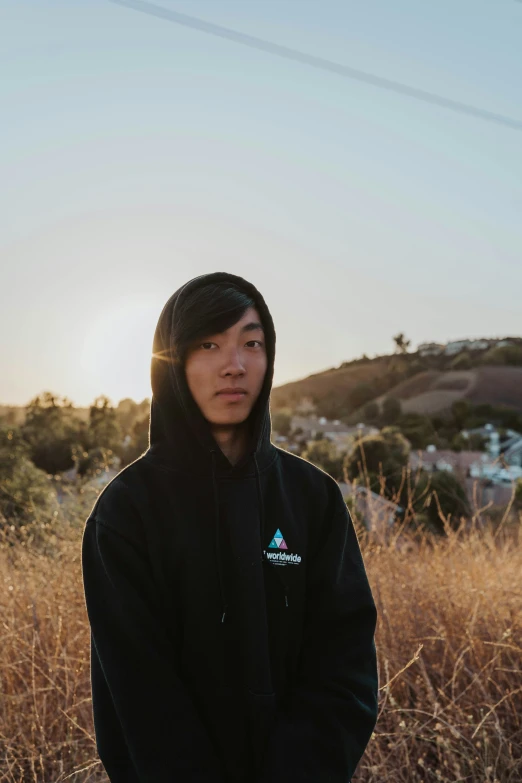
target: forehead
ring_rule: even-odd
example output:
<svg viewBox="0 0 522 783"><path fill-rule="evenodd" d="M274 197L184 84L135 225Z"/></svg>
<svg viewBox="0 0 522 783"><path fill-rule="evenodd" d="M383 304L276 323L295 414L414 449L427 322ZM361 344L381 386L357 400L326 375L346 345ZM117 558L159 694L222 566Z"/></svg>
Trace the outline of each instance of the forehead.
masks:
<svg viewBox="0 0 522 783"><path fill-rule="evenodd" d="M228 329L223 332L223 334L231 333L237 331L241 332L248 331L263 330L261 319L257 310L255 307L250 307L240 319Z"/></svg>

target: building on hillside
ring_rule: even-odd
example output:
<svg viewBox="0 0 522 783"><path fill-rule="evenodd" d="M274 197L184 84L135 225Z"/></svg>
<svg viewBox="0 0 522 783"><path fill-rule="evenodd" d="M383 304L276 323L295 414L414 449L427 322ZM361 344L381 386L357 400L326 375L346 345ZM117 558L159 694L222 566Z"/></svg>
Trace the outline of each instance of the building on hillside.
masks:
<svg viewBox="0 0 522 783"><path fill-rule="evenodd" d="M497 460L502 455L503 461L509 465L518 466L522 467L522 434L512 429L508 429L501 435L499 430L491 423L487 423L481 427L460 431L464 438L468 438L471 435L477 434L483 437L487 444L487 452L491 461Z"/></svg>
<svg viewBox="0 0 522 783"><path fill-rule="evenodd" d="M433 445L424 450L411 451L409 460L409 464L412 471L423 469L428 472L441 471L443 470L465 476L469 475L470 470L473 465L483 463L488 459L488 455L483 452L477 451L465 451L457 452L449 450L439 450Z"/></svg>
<svg viewBox="0 0 522 783"><path fill-rule="evenodd" d="M345 450L350 444L354 437L361 437L368 434L373 434L379 432L378 428L360 423L354 426L347 426L339 420L330 421L323 417L319 417L311 416L307 417L299 416L293 416L291 420L291 427L293 431L297 430L301 430L301 439L306 440L312 440L320 433L334 443L340 451Z"/></svg>
<svg viewBox="0 0 522 783"><path fill-rule="evenodd" d="M481 350L485 350L492 347L500 347L514 344L509 340L503 340L499 341L483 339L470 340L469 338L464 340L453 341L443 344L432 342L428 342L419 344L417 350L421 356L438 355L443 353L446 355L454 355L464 350L469 350L474 351Z"/></svg>
<svg viewBox="0 0 522 783"><path fill-rule="evenodd" d="M445 345L433 342L427 342L419 344L417 349L418 353L422 356L439 355L443 352Z"/></svg>
<svg viewBox="0 0 522 783"><path fill-rule="evenodd" d="M314 414L316 409L315 403L311 397L306 396L301 398L299 402L295 407L295 411L298 415L306 417Z"/></svg>
<svg viewBox="0 0 522 783"><path fill-rule="evenodd" d="M409 465L412 471L422 469L428 472L443 471L443 470L454 473L461 479L468 477L498 484L511 483L522 477L522 438L512 444L507 452L502 452L503 460L493 454L486 452L466 450L458 452L447 450L437 450L435 446L430 446L425 450L412 451L410 454ZM510 462L505 458L508 453Z"/></svg>
<svg viewBox="0 0 522 783"><path fill-rule="evenodd" d="M515 431L508 429L505 437L500 440L500 452L503 456L504 461L509 465L522 467L522 435Z"/></svg>
<svg viewBox="0 0 522 783"><path fill-rule="evenodd" d="M499 433L493 424L488 423L483 426L471 429L465 429L461 430L462 437L468 440L471 435L478 435L483 438L486 444L486 450L491 458L497 458L500 452L500 444Z"/></svg>
<svg viewBox="0 0 522 783"><path fill-rule="evenodd" d="M468 338L467 340L454 341L447 343L444 350L444 355L453 355L457 354L463 350L470 348L471 342Z"/></svg>
<svg viewBox="0 0 522 783"><path fill-rule="evenodd" d="M477 340L470 341L468 348L471 350L484 350L490 348L490 341L481 339Z"/></svg>
<svg viewBox="0 0 522 783"><path fill-rule="evenodd" d="M491 484L512 484L522 477L522 467L517 465L502 466L498 460L481 463L477 463L470 468L469 477L483 480Z"/></svg>
<svg viewBox="0 0 522 783"><path fill-rule="evenodd" d="M350 482L339 482L339 486L345 500L350 497L354 498L355 509L369 531L381 535L385 535L389 528L393 526L398 516L403 513L403 508L399 505L364 487Z"/></svg>

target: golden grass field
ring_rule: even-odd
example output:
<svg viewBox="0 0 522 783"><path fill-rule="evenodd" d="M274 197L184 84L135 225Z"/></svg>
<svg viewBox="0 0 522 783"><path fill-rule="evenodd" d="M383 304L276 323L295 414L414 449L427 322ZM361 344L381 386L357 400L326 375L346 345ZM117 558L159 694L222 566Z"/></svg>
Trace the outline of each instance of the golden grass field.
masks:
<svg viewBox="0 0 522 783"><path fill-rule="evenodd" d="M412 538L412 549L396 548L394 540L377 542L360 532L361 546L378 609L377 647L380 671L380 708L377 726L353 780L398 783L438 781L485 783L515 783L522 780L522 551L518 523L449 534L448 539ZM83 594L80 556L82 527L96 496L83 493L64 504L58 514L16 542L10 529L4 527L0 557L1 656L0 661L0 782L5 783L56 783L67 780L82 783L107 780L96 754L92 720L89 677L89 629Z"/></svg>

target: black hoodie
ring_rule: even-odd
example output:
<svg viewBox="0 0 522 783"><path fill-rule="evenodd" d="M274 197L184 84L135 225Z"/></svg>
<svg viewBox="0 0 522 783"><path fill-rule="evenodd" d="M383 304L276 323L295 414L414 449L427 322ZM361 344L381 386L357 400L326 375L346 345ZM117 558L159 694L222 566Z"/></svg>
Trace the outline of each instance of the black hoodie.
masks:
<svg viewBox="0 0 522 783"><path fill-rule="evenodd" d="M272 444L269 405L274 366L275 333L271 315L259 291L244 279L224 272L195 277L171 296L164 307L155 332L151 367L152 397L148 451L124 469L101 491L85 524L82 543L82 572L91 636L91 675L94 723L98 753L112 783L348 783L368 743L377 720L376 610L352 521L337 483L326 472ZM232 466L217 444L206 421L190 393L182 367L168 360L177 305L192 288L220 279L240 284L253 298L264 326L268 368L260 395L250 414L251 438L245 457Z"/></svg>

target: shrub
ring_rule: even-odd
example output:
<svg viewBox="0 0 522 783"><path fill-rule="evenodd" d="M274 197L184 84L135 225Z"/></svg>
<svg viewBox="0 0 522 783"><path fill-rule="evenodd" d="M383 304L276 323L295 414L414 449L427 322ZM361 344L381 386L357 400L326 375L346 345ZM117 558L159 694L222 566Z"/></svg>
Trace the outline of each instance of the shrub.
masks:
<svg viewBox="0 0 522 783"><path fill-rule="evenodd" d="M343 456L339 454L336 445L326 438L323 438L318 440L310 441L301 455L303 458L316 465L328 473L334 478L338 480L342 477L342 464Z"/></svg>
<svg viewBox="0 0 522 783"><path fill-rule="evenodd" d="M24 442L18 429L0 426L0 525L13 525L17 528L27 525L31 525L39 514L48 513L56 499L52 484L45 472L36 467L29 458L29 445Z"/></svg>

